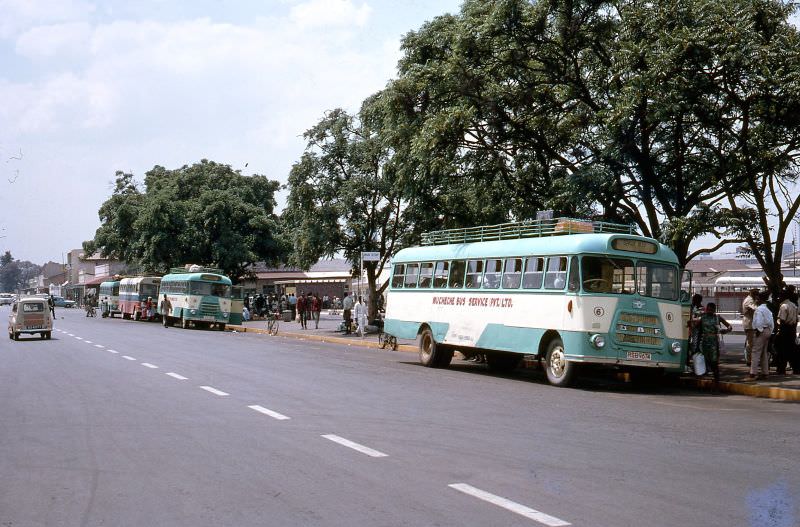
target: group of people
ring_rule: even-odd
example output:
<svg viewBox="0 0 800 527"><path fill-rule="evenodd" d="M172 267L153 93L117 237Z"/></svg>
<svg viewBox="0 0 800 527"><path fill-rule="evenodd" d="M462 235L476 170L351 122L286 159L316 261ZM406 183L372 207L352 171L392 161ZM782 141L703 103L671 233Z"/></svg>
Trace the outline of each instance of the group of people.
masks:
<svg viewBox="0 0 800 527"><path fill-rule="evenodd" d="M793 286L786 286L776 302L770 302L770 292L752 289L742 303L742 322L746 337L744 353L744 357L749 369L748 379L767 379L769 375L770 347L772 345L775 353L774 366L778 375L787 374L787 365L791 364L793 373L800 373L800 355L797 348L798 296ZM696 293L692 298L691 310L689 352L686 363L697 353L703 354L708 372L712 374L715 384L719 382L720 335L731 331L732 327L730 323L716 312L716 305L712 302L702 305L703 297Z"/></svg>

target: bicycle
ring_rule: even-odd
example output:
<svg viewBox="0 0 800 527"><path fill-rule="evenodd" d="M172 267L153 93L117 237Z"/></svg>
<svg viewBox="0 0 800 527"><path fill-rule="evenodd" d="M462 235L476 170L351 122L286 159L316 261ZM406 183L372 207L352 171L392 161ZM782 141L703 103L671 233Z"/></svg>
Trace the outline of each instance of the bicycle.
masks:
<svg viewBox="0 0 800 527"><path fill-rule="evenodd" d="M267 325L267 329L269 334L273 336L277 335L279 327L280 321L282 317L280 312L274 312L269 315Z"/></svg>

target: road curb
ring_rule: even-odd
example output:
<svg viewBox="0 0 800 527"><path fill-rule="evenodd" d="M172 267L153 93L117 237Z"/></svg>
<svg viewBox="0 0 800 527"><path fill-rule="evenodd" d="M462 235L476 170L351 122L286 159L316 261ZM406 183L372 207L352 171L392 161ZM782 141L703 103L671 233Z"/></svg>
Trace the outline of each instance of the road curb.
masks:
<svg viewBox="0 0 800 527"><path fill-rule="evenodd" d="M735 382L719 382L718 391L725 393L791 401L800 401L800 390ZM292 331L290 332L280 332L279 336L310 340L320 342L332 343L369 348L380 349L375 338L350 338L299 333ZM681 384L704 391L713 391L713 380L703 379L681 378ZM228 325L226 329L233 331L262 334L269 334L266 329L244 327ZM414 345L400 344L397 351L410 352L417 352L418 348Z"/></svg>
<svg viewBox="0 0 800 527"><path fill-rule="evenodd" d="M800 401L800 390L785 388L744 383L719 381L717 388L719 392L763 398L777 399L791 401ZM683 385L694 387L700 390L707 391L713 391L714 387L713 380L705 379L697 379L683 378L681 381Z"/></svg>

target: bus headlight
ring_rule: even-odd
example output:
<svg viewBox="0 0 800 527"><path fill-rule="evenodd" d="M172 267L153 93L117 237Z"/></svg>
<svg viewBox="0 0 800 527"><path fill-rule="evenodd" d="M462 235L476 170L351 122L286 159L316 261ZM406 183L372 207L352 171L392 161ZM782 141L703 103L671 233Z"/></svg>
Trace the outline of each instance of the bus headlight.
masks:
<svg viewBox="0 0 800 527"><path fill-rule="evenodd" d="M196 309L192 309L191 311L190 309L190 313L191 315L195 315L197 314L197 310Z"/></svg>
<svg viewBox="0 0 800 527"><path fill-rule="evenodd" d="M221 313L222 317L228 317L230 313L222 311L224 312Z"/></svg>
<svg viewBox="0 0 800 527"><path fill-rule="evenodd" d="M605 346L606 342L604 336L598 334L594 334L590 339L590 341L596 348L601 349Z"/></svg>
<svg viewBox="0 0 800 527"><path fill-rule="evenodd" d="M680 342L676 341L672 343L671 348L672 353L676 354L680 354L682 350L682 347Z"/></svg>

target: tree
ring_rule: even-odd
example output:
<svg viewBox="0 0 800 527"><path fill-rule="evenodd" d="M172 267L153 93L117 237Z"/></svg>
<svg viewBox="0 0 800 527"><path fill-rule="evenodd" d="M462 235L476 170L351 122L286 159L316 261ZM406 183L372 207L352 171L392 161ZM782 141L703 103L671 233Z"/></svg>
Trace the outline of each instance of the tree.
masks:
<svg viewBox="0 0 800 527"><path fill-rule="evenodd" d="M0 291L7 292L13 292L24 286L28 280L37 276L41 271L41 267L28 261L23 261L15 260L8 249L0 258Z"/></svg>
<svg viewBox="0 0 800 527"><path fill-rule="evenodd" d="M303 268L308 268L322 257L331 257L340 252L352 264L354 277L358 275L361 251L377 251L382 255L379 262L365 262L369 296L369 318L374 319L377 313L377 300L388 285L376 283L380 272L398 248L402 246L410 228L404 210L407 205L396 185L390 151L382 142L380 132L383 120L382 94L376 94L365 101L357 117L339 109L331 111L303 135L308 143L301 159L293 165L288 180L289 197L282 218L292 245L290 262Z"/></svg>
<svg viewBox="0 0 800 527"><path fill-rule="evenodd" d="M278 262L284 251L278 230L278 219L274 212L276 206L274 196L280 185L260 175L245 176L228 166L205 160L198 163L170 171L158 165L146 173L142 192L132 175L118 172L114 194L100 207L101 226L97 231L93 240L84 243L84 250L90 254L99 250L103 256L119 258L148 272L166 272L172 267L190 263L208 264L219 268L235 280L246 275L248 267L257 261Z"/></svg>
<svg viewBox="0 0 800 527"><path fill-rule="evenodd" d="M527 219L540 207L554 208L558 213L597 214L609 220L635 223L642 232L670 244L683 264L690 259L689 244L702 234L715 234L722 244L739 239L726 230L734 225L734 215L728 208L728 196L748 191L748 181L755 175L737 167L759 167L774 155L775 144L784 150L795 145L786 113L780 121L760 120L760 136L773 141L738 141L752 113L746 113L744 91L757 86L761 105L788 101L788 109L794 111L796 31L786 20L793 8L779 1L743 2L739 0L673 0L654 2L467 0L458 15L441 16L405 37L399 77L387 91L393 95L392 127L396 132L392 146L409 159L407 178L415 192L426 193L461 180L461 188L481 188L501 180L505 198L497 203L515 219ZM772 51L786 45L782 62ZM778 69L766 71L762 57Z"/></svg>

